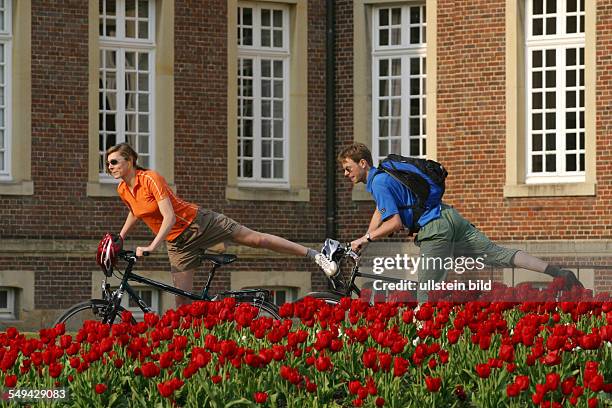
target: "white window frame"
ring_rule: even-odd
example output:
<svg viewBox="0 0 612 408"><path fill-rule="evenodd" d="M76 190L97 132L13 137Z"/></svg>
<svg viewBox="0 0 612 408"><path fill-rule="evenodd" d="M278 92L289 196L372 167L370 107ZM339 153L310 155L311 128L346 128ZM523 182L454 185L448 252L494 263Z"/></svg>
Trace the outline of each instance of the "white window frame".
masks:
<svg viewBox="0 0 612 408"><path fill-rule="evenodd" d="M427 43L422 41L425 35L427 26L426 17L426 7L424 2L419 4L414 3L397 5L388 5L373 7L372 12L372 51L371 55L372 93L372 149L374 165L378 165L381 158L379 131L379 61L383 59L400 59L402 73L400 77L401 84L400 111L400 131L401 155L410 156L410 142L414 139L419 139L419 150L421 154L411 156L416 157L425 157L427 153L426 143L427 139L426 124L427 117L426 108L427 101L426 88L426 63ZM379 27L379 12L384 9L390 10L394 8L401 8L401 22L400 26L401 40L399 45L380 46ZM410 91L410 80L416 78L410 72L410 62L411 58L419 58L421 62L419 78L420 82L420 91L419 95L420 105L419 125L421 132L418 136L410 136L410 102L411 98ZM418 7L422 9L421 14L423 21L417 25L420 29L420 36L421 42L414 44L410 44L410 28L416 26L410 22L410 11L411 7ZM389 111L393 110L389 104ZM388 150L391 152L391 145Z"/></svg>
<svg viewBox="0 0 612 408"><path fill-rule="evenodd" d="M12 168L12 113L12 67L13 63L12 52L13 41L12 20L12 0L3 0L4 6L4 23L5 30L0 32L0 43L4 44L4 78L0 78L4 83L4 117L3 152L4 166L0 170L0 180L4 180L8 181L13 179Z"/></svg>
<svg viewBox="0 0 612 408"><path fill-rule="evenodd" d="M253 60L253 110L252 114L253 126L253 157L253 177L237 176L238 187L289 188L290 114L290 36L290 30L289 7L278 4L266 4L239 2L237 11L243 8L251 8L253 12L253 18L252 45L241 45L239 35L237 48L238 68L240 70L242 58ZM274 179L262 177L262 159L261 110L262 101L261 90L261 60L283 60L283 127L283 178ZM283 14L283 47L261 47L261 9L272 10L281 10ZM240 110L242 97L239 84L237 99L237 118L239 122L243 116ZM242 155L241 148L241 136L238 136L237 166L240 166ZM240 132L240 123L237 128Z"/></svg>
<svg viewBox="0 0 612 408"><path fill-rule="evenodd" d="M579 97L575 108L566 108L566 73L565 50L571 48L582 48L584 54L585 46L585 38L584 27L582 32L566 34L567 0L557 1L556 20L556 35L545 35L546 25L543 21L543 35L533 35L532 25L533 9L533 0L525 0L525 59L526 63L525 72L526 81L525 128L526 142L525 149L526 171L525 184L574 183L585 182L587 163L583 163L585 170L580 171L580 154L586 159L586 116L585 105L579 108ZM557 63L555 69L556 73L555 86L556 97L555 106L555 130L556 134L555 149L556 161L555 166L556 172L546 172L545 154L543 158L542 172L534 173L532 169L532 78L532 51L542 50L543 54L542 67L546 67L545 56L545 50L555 49ZM577 118L577 127L575 131L578 135L575 150L578 156L576 165L577 171L570 171L560 170L566 168L566 137L565 118L567 112L582 112L585 119L582 128ZM542 108L537 112L543 112L542 129L542 146L545 153L546 137L545 100L542 100ZM584 63L580 64L579 52L576 58L576 64L581 70L586 76ZM578 76L576 86L572 88L586 92L584 84L580 85ZM580 149L580 133L585 133L585 145ZM546 0L544 0L544 12L546 15ZM580 31L580 18L578 17L578 31ZM545 90L545 79L543 74L542 82ZM576 0L579 9L581 0Z"/></svg>
<svg viewBox="0 0 612 408"><path fill-rule="evenodd" d="M11 287L0 287L0 291L7 291L7 308L0 308L0 319L15 319L16 315L15 314L15 301L16 299L15 288Z"/></svg>
<svg viewBox="0 0 612 408"><path fill-rule="evenodd" d="M151 309L153 313L160 314L160 291L157 289L149 287L140 287L136 286L131 288L142 298L142 292L146 291L151 292L151 301L148 305ZM144 314L139 306L131 307L129 305L130 296L125 292L121 300L121 305L128 311L132 313L133 317L137 320L144 320Z"/></svg>
<svg viewBox="0 0 612 408"><path fill-rule="evenodd" d="M116 0L116 11L117 31L116 36L99 35L99 51L112 50L116 51L117 59L115 63L117 88L116 127L116 143L127 142L125 126L126 113L125 108L125 52L131 52L148 53L148 88L149 100L148 123L148 153L142 153L147 155L149 161L147 167L155 168L155 130L154 126L155 110L155 73L156 50L155 29L157 20L155 12L155 0L148 0L148 39L130 38L125 37L125 0ZM100 149L99 142L102 133L101 124L98 124L98 161L101 156L105 164L106 158L104 149ZM107 173L99 173L100 181L104 183L118 183ZM102 59L98 68L98 76L100 74L102 67ZM98 86L98 98L102 89ZM98 106L98 115L102 112ZM104 19L100 15L99 22ZM137 132L135 138L139 137Z"/></svg>

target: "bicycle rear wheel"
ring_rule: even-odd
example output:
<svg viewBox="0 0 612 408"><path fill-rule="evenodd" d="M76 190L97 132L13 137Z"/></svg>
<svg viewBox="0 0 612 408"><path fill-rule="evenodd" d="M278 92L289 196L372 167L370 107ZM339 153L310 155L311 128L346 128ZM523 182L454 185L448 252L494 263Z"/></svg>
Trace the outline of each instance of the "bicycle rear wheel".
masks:
<svg viewBox="0 0 612 408"><path fill-rule="evenodd" d="M56 320L54 324L64 323L66 332L75 332L82 328L85 321L92 320L102 322L112 306L109 301L101 299L92 299L90 300L76 304L69 309ZM113 321L116 322L121 319L121 314L125 309L118 305ZM132 323L135 323L134 319L132 317Z"/></svg>
<svg viewBox="0 0 612 408"><path fill-rule="evenodd" d="M269 317L276 320L282 320L278 312L278 308L276 305L269 302L257 299L252 300L237 300L237 304L248 304L258 309L258 312L255 318L264 317Z"/></svg>

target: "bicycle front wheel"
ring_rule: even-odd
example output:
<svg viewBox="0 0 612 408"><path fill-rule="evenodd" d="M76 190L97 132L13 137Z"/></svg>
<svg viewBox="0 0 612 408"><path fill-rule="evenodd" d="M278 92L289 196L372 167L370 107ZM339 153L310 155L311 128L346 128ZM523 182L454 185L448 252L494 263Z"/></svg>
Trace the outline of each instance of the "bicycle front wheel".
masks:
<svg viewBox="0 0 612 408"><path fill-rule="evenodd" d="M101 299L92 299L90 300L76 304L69 309L55 321L54 325L61 323L65 323L65 330L68 332L75 332L82 328L85 321L92 320L102 322L105 318L109 320L109 311L111 310L112 306L109 301ZM121 314L125 309L118 305L115 316L112 317L115 322L121 320ZM134 318L131 323L135 323ZM105 323L114 323L108 321Z"/></svg>
<svg viewBox="0 0 612 408"><path fill-rule="evenodd" d="M310 297L316 299L323 300L327 305L334 306L340 303L342 297L337 294L329 292L312 292L296 301L300 301L307 297Z"/></svg>

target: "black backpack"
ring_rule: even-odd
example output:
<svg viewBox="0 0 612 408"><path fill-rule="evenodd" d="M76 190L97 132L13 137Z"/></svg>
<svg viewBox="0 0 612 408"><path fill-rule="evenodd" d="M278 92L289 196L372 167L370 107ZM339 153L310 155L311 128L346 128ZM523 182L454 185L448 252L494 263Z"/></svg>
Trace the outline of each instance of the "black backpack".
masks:
<svg viewBox="0 0 612 408"><path fill-rule="evenodd" d="M439 163L435 161L421 158L406 157L392 153L380 162L374 177L381 172L389 174L406 187L416 196L416 205L400 207L401 209L412 208L412 225L410 227L410 232L415 234L421 226L418 222L422 215L428 210L437 207L440 203L445 190L445 180L448 174L445 168Z"/></svg>

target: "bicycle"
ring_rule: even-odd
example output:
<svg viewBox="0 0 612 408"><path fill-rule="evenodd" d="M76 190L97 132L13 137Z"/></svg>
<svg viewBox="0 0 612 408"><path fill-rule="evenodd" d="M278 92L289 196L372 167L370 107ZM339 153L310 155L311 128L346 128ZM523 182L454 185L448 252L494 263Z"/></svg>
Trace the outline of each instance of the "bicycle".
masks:
<svg viewBox="0 0 612 408"><path fill-rule="evenodd" d="M347 258L352 259L354 263L350 275L347 279L343 279L340 271L332 277L326 276L330 283L331 289L327 291L318 291L312 292L297 300L302 301L305 297L310 297L323 300L330 305L337 305L343 297L350 297L354 294L361 299L362 291L355 283L356 277L361 277L384 282L405 284L406 280L386 276L370 274L359 272L360 255L352 250L350 243L342 244L334 239L327 239L324 244L321 252L331 260L336 261L339 266ZM471 295L478 297L478 290L472 291L457 291L463 295L463 297L455 297L453 301L465 301L469 299L474 300ZM552 301L560 301L565 291L561 288L553 288L554 292L549 300ZM374 304L376 296L376 290L372 290L370 294L369 303ZM589 265L588 268L599 269L606 269L610 267L606 266ZM405 299L401 301L416 302L416 298L411 299ZM571 265L571 267L580 269L581 265ZM514 281L511 286L514 287Z"/></svg>
<svg viewBox="0 0 612 408"><path fill-rule="evenodd" d="M355 278L360 277L392 283L403 283L404 280L387 276L377 275L359 272L360 260L360 255L351 249L350 243L343 244L338 241L327 238L321 252L331 260L335 261L340 266L344 260L352 259L353 265L348 279L343 279L340 269L333 277L326 276L332 289L325 291L318 291L312 292L297 300L299 301L307 297L324 300L327 304L334 305L339 304L342 297L351 297L354 293L358 298L361 297L362 291L355 283ZM369 301L372 305L374 302L375 291L372 290Z"/></svg>
<svg viewBox="0 0 612 408"><path fill-rule="evenodd" d="M236 261L237 256L230 254L201 254L201 261L210 261L212 265L205 285L201 293L190 292L144 277L132 271L137 261L136 252L121 250L118 254L118 258L128 262L124 272L114 271L105 275L102 285L102 299L93 299L73 305L55 321L54 325L64 322L67 331L77 331L86 320L96 320L106 324L113 324L115 320L126 309L120 305L122 297L127 293L130 299L134 301L144 313L153 311L133 289L129 282L137 282L159 290L188 298L195 301L215 301L230 297L235 298L238 304L243 303L249 304L259 309L258 316L267 316L279 320L278 307L270 301L270 291L262 289L250 289L221 292L211 297L209 293L210 285L218 268ZM112 290L107 280L113 275L122 280L117 289ZM136 323L133 317L131 323Z"/></svg>

